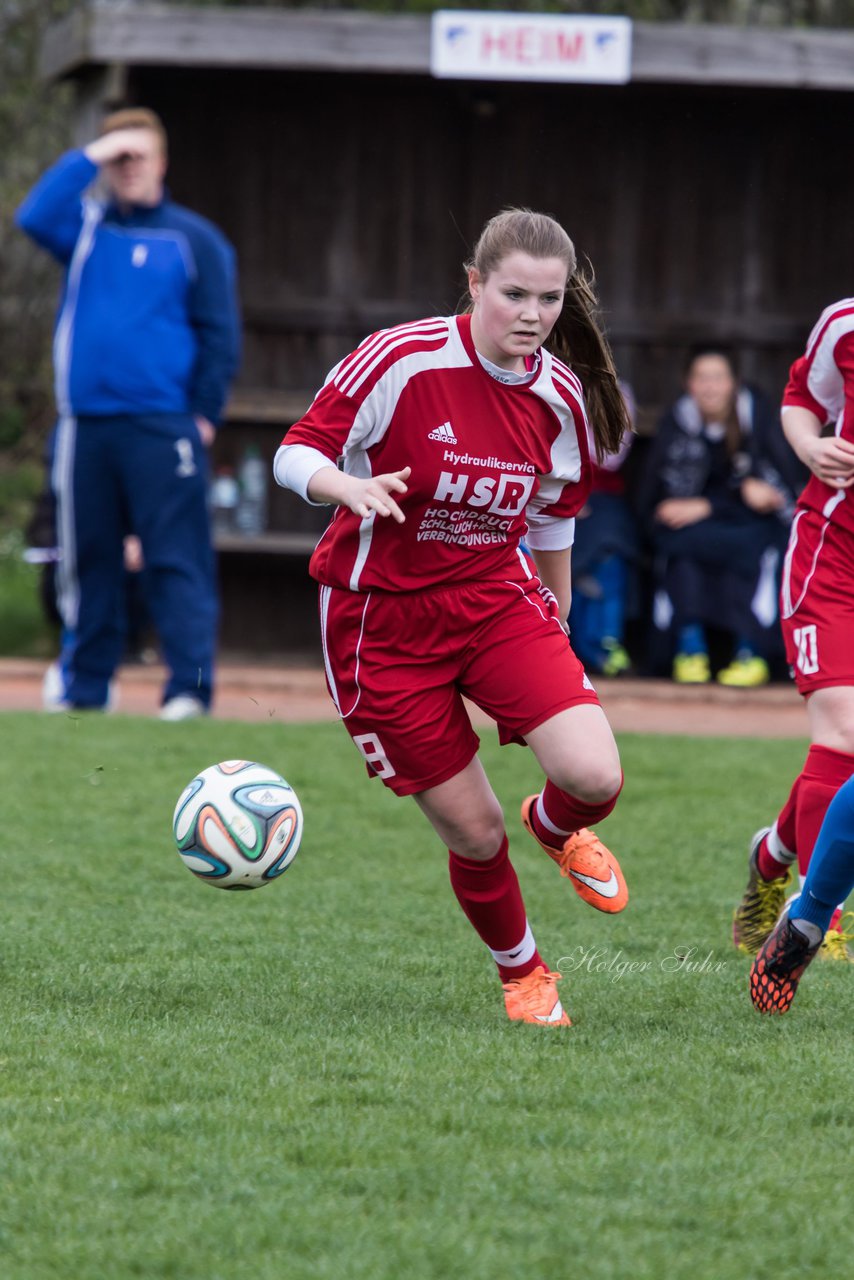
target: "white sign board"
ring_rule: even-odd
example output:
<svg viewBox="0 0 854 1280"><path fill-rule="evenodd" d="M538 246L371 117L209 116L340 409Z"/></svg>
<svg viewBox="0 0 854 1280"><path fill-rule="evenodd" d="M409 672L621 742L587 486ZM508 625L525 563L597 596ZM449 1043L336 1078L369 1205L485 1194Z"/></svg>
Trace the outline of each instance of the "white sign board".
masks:
<svg viewBox="0 0 854 1280"><path fill-rule="evenodd" d="M629 18L438 10L433 13L431 31L431 71L434 76L447 78L602 83L626 83L631 77L631 22Z"/></svg>

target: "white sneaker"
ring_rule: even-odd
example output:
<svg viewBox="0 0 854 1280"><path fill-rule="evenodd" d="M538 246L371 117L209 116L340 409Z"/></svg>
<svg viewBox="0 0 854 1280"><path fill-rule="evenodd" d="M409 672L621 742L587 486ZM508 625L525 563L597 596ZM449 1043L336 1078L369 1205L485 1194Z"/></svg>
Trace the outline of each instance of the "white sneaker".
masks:
<svg viewBox="0 0 854 1280"><path fill-rule="evenodd" d="M65 685L60 662L56 660L47 667L42 684L42 704L45 711L56 713L76 710L74 706L65 700ZM95 710L114 711L118 703L118 694L115 683L111 680L108 687L107 704L102 708L91 708Z"/></svg>
<svg viewBox="0 0 854 1280"><path fill-rule="evenodd" d="M181 721L200 717L207 714L207 709L200 699L191 694L180 694L168 700L163 706L160 712L159 718L164 721Z"/></svg>
<svg viewBox="0 0 854 1280"><path fill-rule="evenodd" d="M53 662L47 668L44 674L42 686L42 703L44 711L55 712L60 712L68 710L68 705L65 700L64 693L64 683L59 662Z"/></svg>

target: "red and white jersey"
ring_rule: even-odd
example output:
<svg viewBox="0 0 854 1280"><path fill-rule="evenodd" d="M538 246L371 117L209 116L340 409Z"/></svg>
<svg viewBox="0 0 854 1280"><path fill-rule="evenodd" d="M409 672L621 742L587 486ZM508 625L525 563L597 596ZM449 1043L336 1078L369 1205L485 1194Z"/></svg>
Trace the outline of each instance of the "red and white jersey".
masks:
<svg viewBox="0 0 854 1280"><path fill-rule="evenodd" d="M808 339L805 355L794 362L783 398L783 407L798 406L808 409L824 423L832 423L837 436L854 443L854 297L835 302L824 310ZM854 533L854 494L851 489L839 490L812 475L799 498L799 505L809 508Z"/></svg>
<svg viewBox="0 0 854 1280"><path fill-rule="evenodd" d="M532 577L530 564L518 546L523 535L534 548L555 549L571 545L576 512L582 507L591 484L587 423L580 382L569 367L542 349L531 381L504 383L487 371L473 346L469 315L427 319L372 334L333 370L305 416L289 430L275 461L276 479L305 496L310 476L323 465L341 463L345 472L362 478L412 467L407 493L394 495L406 518L402 525L390 518L361 518L340 507L313 555L309 570L324 585L362 591L410 591L471 580L523 581Z"/></svg>

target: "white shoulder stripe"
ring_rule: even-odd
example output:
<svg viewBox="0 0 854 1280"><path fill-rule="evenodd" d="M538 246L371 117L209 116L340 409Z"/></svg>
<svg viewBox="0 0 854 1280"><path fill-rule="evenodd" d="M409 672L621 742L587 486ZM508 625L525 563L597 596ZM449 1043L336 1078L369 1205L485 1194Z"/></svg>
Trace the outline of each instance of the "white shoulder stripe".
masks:
<svg viewBox="0 0 854 1280"><path fill-rule="evenodd" d="M381 362L396 349L405 344L421 341L434 343L449 332L447 320L441 319L436 321L402 326L381 332L355 353L353 361L342 368L335 383L344 395L353 395Z"/></svg>
<svg viewBox="0 0 854 1280"><path fill-rule="evenodd" d="M366 355L372 353L379 347L403 333L416 333L436 325L443 325L447 322L441 317L433 317L414 321L383 329L369 335L360 343L359 347L341 362L349 367L358 362Z"/></svg>
<svg viewBox="0 0 854 1280"><path fill-rule="evenodd" d="M845 313L854 311L854 298L847 298L836 302L824 309L813 328L807 341L806 354L809 356L827 326L835 317L837 321L842 318L854 320L851 316L845 317Z"/></svg>
<svg viewBox="0 0 854 1280"><path fill-rule="evenodd" d="M576 387L580 392L582 389L582 384L578 376L571 367L562 361L552 357L552 370L555 377L564 382L568 381Z"/></svg>
<svg viewBox="0 0 854 1280"><path fill-rule="evenodd" d="M573 376L572 380L567 379L560 376L558 370L553 370L553 380L556 385L569 392L570 396L577 404L586 418L586 409L583 397L583 389L581 383Z"/></svg>
<svg viewBox="0 0 854 1280"><path fill-rule="evenodd" d="M340 371L344 377L368 356L376 351L378 347L400 332L419 329L424 326L425 321L418 321L380 330L368 335L359 345L356 349L342 359L335 368L333 374L337 375Z"/></svg>
<svg viewBox="0 0 854 1280"><path fill-rule="evenodd" d="M816 401L824 408L829 421L837 421L842 416L845 400L845 387L843 373L836 361L835 350L840 339L854 331L854 306L848 314L835 314L825 325L807 356L807 388Z"/></svg>
<svg viewBox="0 0 854 1280"><path fill-rule="evenodd" d="M358 349L350 360L344 362L337 385L344 394L350 394L364 379L363 375L367 373L391 352L403 343L416 340L433 341L447 332L447 321L440 319L435 321L420 321L382 331L372 337Z"/></svg>

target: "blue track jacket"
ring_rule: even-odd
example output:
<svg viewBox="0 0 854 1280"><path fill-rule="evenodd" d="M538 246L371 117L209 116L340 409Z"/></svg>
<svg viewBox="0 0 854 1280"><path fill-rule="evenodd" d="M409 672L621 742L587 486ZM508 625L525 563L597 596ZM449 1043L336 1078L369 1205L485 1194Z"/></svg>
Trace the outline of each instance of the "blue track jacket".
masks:
<svg viewBox="0 0 854 1280"><path fill-rule="evenodd" d="M218 424L239 356L239 327L234 250L218 229L201 216L166 199L156 207L135 207L125 214L114 205L104 205L83 195L99 171L81 150L68 152L44 174L17 211L17 225L67 267L54 339L57 406L63 415L93 416L191 413Z"/></svg>

